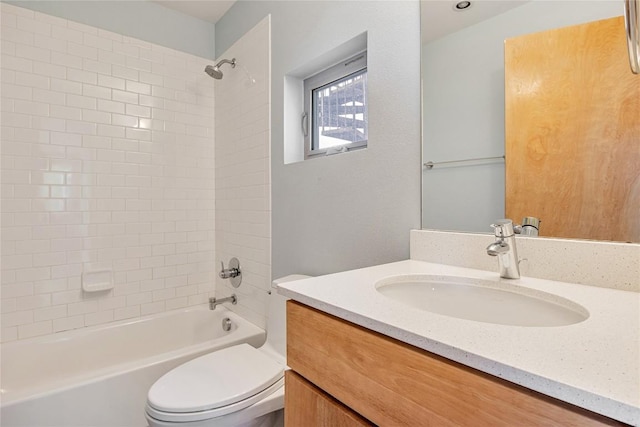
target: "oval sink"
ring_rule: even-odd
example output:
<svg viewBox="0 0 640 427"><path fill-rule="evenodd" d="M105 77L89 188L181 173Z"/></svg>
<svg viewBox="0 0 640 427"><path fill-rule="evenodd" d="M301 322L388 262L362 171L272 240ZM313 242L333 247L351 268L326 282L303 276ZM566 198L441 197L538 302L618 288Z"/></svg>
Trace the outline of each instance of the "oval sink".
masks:
<svg viewBox="0 0 640 427"><path fill-rule="evenodd" d="M564 326L582 322L589 317L588 311L582 306L564 298L548 293L510 284L463 277L420 275L406 275L386 278L376 283L377 291L389 298L412 307L442 315L481 322L515 326L535 326L539 327Z"/></svg>

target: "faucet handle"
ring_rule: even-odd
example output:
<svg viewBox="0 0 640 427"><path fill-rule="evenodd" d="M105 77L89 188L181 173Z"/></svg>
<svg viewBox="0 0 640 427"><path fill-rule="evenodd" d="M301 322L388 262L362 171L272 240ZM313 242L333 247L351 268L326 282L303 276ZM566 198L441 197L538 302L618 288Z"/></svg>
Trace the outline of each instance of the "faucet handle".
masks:
<svg viewBox="0 0 640 427"><path fill-rule="evenodd" d="M539 218L533 217L524 217L522 221L522 225L514 225L514 230L516 234L520 234L528 236L538 236L540 224L542 222Z"/></svg>
<svg viewBox="0 0 640 427"><path fill-rule="evenodd" d="M490 226L494 228L494 233L496 237L509 237L514 235L514 228L512 220L508 219L500 219Z"/></svg>
<svg viewBox="0 0 640 427"><path fill-rule="evenodd" d="M229 268L225 268L223 263L221 260L221 270L219 273L219 277L223 279L230 279L232 285L237 288L241 284L242 278L242 273L240 267L239 260L233 256L229 262Z"/></svg>
<svg viewBox="0 0 640 427"><path fill-rule="evenodd" d="M225 269L223 260L222 262L221 260L221 270L219 274L219 277L223 279L227 279L232 277L236 277L233 275L237 273L235 269L230 266L230 268L226 269Z"/></svg>

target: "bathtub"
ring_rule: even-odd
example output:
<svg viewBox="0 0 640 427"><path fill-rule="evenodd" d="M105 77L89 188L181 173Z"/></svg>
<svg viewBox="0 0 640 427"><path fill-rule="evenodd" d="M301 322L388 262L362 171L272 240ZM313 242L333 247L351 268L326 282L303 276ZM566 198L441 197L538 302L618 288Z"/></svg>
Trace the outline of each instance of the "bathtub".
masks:
<svg viewBox="0 0 640 427"><path fill-rule="evenodd" d="M1 346L0 409L0 424L4 427L75 427L142 427L147 425L144 416L147 391L158 378L171 369L195 357L218 349L245 342L257 347L265 341L265 332L221 306L212 311L205 305L110 324L59 333L43 337L6 343ZM231 331L225 332L222 327L222 319L227 317L232 321Z"/></svg>

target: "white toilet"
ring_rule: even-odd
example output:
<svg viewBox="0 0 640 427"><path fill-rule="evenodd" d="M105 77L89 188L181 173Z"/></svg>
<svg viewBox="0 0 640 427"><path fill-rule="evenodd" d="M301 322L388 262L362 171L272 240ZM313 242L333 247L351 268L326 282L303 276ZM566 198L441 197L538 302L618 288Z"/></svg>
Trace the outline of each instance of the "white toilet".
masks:
<svg viewBox="0 0 640 427"><path fill-rule="evenodd" d="M286 367L286 298L277 294L278 284L309 277L301 275L292 275L273 281L269 302L266 343L257 349L247 344L241 344L216 351L192 360L172 370L157 380L149 390L146 408L146 417L150 427L270 427L282 423L282 409L284 405L284 371Z"/></svg>

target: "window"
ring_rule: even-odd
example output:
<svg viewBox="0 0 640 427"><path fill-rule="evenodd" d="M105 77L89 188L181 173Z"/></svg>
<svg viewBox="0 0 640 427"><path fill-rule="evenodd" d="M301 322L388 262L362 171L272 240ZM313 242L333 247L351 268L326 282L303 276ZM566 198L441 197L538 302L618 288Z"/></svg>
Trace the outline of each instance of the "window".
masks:
<svg viewBox="0 0 640 427"><path fill-rule="evenodd" d="M365 51L356 55L304 80L305 111L302 125L305 144L305 158L320 155L326 155L329 149L344 151L366 147L368 138L367 89L367 56Z"/></svg>

